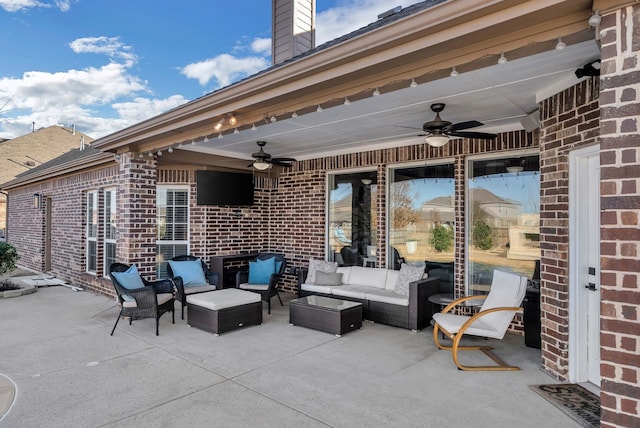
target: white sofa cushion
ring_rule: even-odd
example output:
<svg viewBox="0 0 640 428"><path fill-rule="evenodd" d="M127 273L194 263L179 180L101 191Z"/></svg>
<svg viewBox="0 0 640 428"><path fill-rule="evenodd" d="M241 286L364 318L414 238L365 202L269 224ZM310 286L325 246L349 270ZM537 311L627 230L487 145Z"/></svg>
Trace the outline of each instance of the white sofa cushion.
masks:
<svg viewBox="0 0 640 428"><path fill-rule="evenodd" d="M345 286L333 287L332 290L332 294L337 297L346 297L360 299L364 300L367 292L371 291L371 287L364 286L360 285L343 285Z"/></svg>
<svg viewBox="0 0 640 428"><path fill-rule="evenodd" d="M309 292L327 294L332 294L334 288L338 288L343 286L331 286L312 284L305 283L301 285L301 290L303 290Z"/></svg>
<svg viewBox="0 0 640 428"><path fill-rule="evenodd" d="M355 266L351 266L348 285L360 285L378 288L379 289L384 289L385 287L387 275L387 269L381 268L371 268Z"/></svg>
<svg viewBox="0 0 640 428"><path fill-rule="evenodd" d="M409 297L400 295L392 291L388 290L376 290L365 294L366 300L391 304L403 306L409 306Z"/></svg>
<svg viewBox="0 0 640 428"><path fill-rule="evenodd" d="M394 291L395 289L396 283L400 272L396 270L388 270L387 273L387 277L385 285L385 289L387 290Z"/></svg>
<svg viewBox="0 0 640 428"><path fill-rule="evenodd" d="M336 273L342 273L342 284L349 284L350 273L351 271L351 266L348 266L344 267L339 267L336 269Z"/></svg>

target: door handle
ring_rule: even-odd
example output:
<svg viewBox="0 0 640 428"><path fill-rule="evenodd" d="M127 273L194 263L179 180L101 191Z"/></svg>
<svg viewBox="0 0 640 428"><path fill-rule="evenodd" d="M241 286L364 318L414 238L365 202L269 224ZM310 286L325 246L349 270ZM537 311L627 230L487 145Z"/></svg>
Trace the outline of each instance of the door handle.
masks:
<svg viewBox="0 0 640 428"><path fill-rule="evenodd" d="M588 283L588 285L585 285L585 288L589 289L591 291L595 291L597 290L596 287L595 283Z"/></svg>

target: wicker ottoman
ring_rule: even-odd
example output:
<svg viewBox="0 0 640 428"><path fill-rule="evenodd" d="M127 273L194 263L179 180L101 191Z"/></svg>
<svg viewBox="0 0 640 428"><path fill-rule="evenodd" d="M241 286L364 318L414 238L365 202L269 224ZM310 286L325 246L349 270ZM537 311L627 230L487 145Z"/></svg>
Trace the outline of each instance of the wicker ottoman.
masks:
<svg viewBox="0 0 640 428"><path fill-rule="evenodd" d="M251 325L258 325L262 323L262 303L260 294L232 288L186 296L188 312L187 324L191 326L213 333L217 335Z"/></svg>

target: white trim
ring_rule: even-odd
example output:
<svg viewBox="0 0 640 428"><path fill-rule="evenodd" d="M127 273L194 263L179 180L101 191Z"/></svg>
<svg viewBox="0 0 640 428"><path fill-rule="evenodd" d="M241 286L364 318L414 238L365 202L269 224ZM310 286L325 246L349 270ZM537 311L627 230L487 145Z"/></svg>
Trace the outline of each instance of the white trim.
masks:
<svg viewBox="0 0 640 428"><path fill-rule="evenodd" d="M85 241L85 272L93 275L97 275L97 261L98 245L97 232L100 222L98 208L99 210L98 195L99 193L97 189L88 190L85 195L87 204L85 214L86 218ZM97 218L95 223L96 227L96 236L92 237L90 235L90 227L94 224L89 214L89 196L93 194L93 203L91 208ZM95 242L95 248L96 270L89 270L89 242Z"/></svg>
<svg viewBox="0 0 640 428"><path fill-rule="evenodd" d="M158 223L156 222L156 238L155 242L156 248L160 245L186 245L187 250L187 254L190 254L190 234L191 226L190 222L191 218L191 186L189 185L178 184L174 185L168 184L160 184L156 185L156 221L159 214L158 205L158 189L172 190L185 191L187 194L187 215L186 228L187 226L186 240L160 240L157 236L157 231Z"/></svg>

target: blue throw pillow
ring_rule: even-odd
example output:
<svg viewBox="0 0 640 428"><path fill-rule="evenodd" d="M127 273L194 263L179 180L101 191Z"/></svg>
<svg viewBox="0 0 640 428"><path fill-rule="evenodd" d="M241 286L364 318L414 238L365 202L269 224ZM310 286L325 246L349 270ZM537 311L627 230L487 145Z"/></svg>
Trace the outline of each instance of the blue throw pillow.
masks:
<svg viewBox="0 0 640 428"><path fill-rule="evenodd" d="M275 271L275 258L270 258L265 260L258 260L254 262L249 262L249 275L248 282L252 284L268 284L271 276Z"/></svg>
<svg viewBox="0 0 640 428"><path fill-rule="evenodd" d="M145 286L142 280L135 264L133 264L124 272L112 272L115 279L125 288L131 290L142 288Z"/></svg>
<svg viewBox="0 0 640 428"><path fill-rule="evenodd" d="M173 272L174 276L181 276L184 287L193 286L200 286L208 284L203 272L201 259L190 261L177 261L169 260L168 262Z"/></svg>

